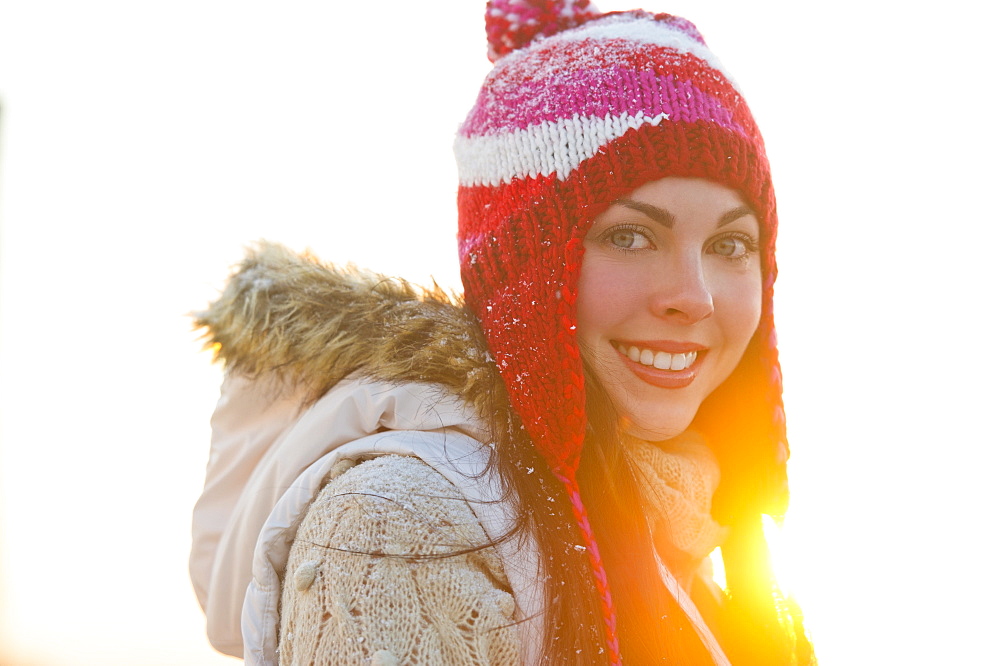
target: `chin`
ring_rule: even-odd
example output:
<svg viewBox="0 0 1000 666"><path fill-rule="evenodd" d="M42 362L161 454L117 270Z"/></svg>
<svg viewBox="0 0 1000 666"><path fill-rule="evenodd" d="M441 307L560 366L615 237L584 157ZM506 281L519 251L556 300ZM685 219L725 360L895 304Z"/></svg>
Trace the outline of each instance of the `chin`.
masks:
<svg viewBox="0 0 1000 666"><path fill-rule="evenodd" d="M693 414L691 417L669 418L671 419L634 418L627 416L624 420L624 432L630 436L639 439L652 442L666 441L678 436L687 430L693 420Z"/></svg>

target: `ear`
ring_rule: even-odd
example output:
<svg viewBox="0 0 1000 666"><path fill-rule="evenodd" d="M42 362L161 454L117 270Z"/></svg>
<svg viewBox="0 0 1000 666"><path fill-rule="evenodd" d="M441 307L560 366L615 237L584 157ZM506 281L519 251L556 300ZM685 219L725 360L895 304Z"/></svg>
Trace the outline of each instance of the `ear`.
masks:
<svg viewBox="0 0 1000 666"><path fill-rule="evenodd" d="M488 54L490 61L494 62L501 57L526 45L539 36L548 36L576 26L601 14L589 0L488 0L486 14L486 28L489 47Z"/></svg>

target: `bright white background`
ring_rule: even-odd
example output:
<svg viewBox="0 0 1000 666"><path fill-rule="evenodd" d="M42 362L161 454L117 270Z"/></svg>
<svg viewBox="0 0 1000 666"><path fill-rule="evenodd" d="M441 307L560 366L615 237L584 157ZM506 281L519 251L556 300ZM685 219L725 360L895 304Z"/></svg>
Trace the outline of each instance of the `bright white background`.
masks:
<svg viewBox="0 0 1000 666"><path fill-rule="evenodd" d="M340 2L2 0L0 4L0 541L0 664L13 666L235 663L210 651L186 573L189 509L199 493L219 373L200 350L185 314L210 300L246 243L265 237L393 274L457 286L450 139L487 69L479 0ZM962 0L924 11L914 2L658 1L646 8L678 13L693 20L745 90L768 142L782 215L778 312L792 448L793 504L778 552L786 584L801 600L823 664L997 663L997 509L996 351L998 180L995 19ZM632 3L607 1L603 9L629 9Z"/></svg>

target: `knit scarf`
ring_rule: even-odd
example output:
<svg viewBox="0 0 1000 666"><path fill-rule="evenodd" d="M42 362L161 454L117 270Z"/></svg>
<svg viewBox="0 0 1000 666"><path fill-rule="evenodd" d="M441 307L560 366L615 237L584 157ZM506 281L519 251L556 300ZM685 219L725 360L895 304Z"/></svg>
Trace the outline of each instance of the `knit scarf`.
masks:
<svg viewBox="0 0 1000 666"><path fill-rule="evenodd" d="M656 443L630 438L627 444L643 495L649 507L647 515L657 549L679 581L687 581L704 560L725 538L727 529L715 522L711 515L712 498L720 480L720 471L714 455L699 434L687 432L666 442Z"/></svg>

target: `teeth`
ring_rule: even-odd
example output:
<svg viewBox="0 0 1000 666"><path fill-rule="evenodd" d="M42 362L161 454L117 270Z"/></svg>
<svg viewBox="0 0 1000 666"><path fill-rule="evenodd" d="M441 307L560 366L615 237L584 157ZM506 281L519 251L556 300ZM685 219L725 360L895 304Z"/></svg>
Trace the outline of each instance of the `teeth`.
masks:
<svg viewBox="0 0 1000 666"><path fill-rule="evenodd" d="M693 352L673 354L665 352L654 352L648 349L641 349L635 346L625 347L619 344L615 346L620 353L627 356L631 360L646 366L651 366L663 370L680 371L691 367L697 358L697 352Z"/></svg>

